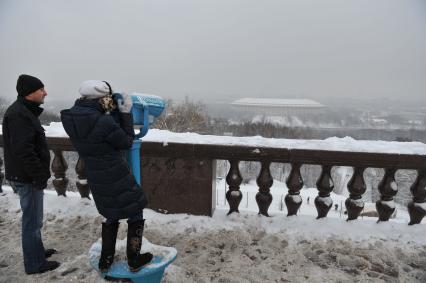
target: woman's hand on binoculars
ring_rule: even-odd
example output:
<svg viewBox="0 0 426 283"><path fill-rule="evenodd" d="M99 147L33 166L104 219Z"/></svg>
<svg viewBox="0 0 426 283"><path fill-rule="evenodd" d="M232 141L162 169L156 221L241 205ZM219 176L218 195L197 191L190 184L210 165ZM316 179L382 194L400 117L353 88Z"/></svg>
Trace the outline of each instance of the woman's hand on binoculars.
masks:
<svg viewBox="0 0 426 283"><path fill-rule="evenodd" d="M130 113L131 109L133 105L132 99L128 94L123 92L121 95L122 98L117 99L117 104L118 108L121 113Z"/></svg>

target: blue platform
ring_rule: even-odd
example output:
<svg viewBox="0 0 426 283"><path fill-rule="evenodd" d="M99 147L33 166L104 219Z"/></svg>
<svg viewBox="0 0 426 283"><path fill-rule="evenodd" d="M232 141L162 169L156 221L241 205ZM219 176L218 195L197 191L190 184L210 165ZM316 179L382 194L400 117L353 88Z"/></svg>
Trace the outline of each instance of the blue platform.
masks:
<svg viewBox="0 0 426 283"><path fill-rule="evenodd" d="M166 268L169 265L176 259L177 253L176 249L170 247L166 247L151 245L154 247L153 252L154 256L153 260L139 271L134 273L130 271L126 260L115 260L107 273L100 273L98 266L101 249L101 242L97 242L92 245L89 254L91 266L99 273L101 277L124 278L129 279L133 282L138 283L160 283Z"/></svg>

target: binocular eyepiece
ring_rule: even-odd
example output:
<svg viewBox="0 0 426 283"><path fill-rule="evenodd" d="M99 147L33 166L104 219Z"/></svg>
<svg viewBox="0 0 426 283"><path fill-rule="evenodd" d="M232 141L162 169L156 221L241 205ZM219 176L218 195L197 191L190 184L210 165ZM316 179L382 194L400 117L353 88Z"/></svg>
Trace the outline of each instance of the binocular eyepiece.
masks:
<svg viewBox="0 0 426 283"><path fill-rule="evenodd" d="M161 97L153 95L137 93L132 93L128 95L132 98L133 106L131 112L133 116L133 120L135 128L140 128L140 133L136 135L136 139L137 138L143 137L147 132L149 128L149 125L153 123L155 118L161 115L164 110L166 106L165 102ZM112 98L116 101L123 98L121 94L115 93Z"/></svg>

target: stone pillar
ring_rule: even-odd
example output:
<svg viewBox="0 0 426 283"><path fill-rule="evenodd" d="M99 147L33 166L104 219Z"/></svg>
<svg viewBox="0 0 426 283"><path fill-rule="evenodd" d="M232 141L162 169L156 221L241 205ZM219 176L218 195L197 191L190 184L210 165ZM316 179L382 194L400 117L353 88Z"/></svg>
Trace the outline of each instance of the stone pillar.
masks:
<svg viewBox="0 0 426 283"><path fill-rule="evenodd" d="M4 178L4 175L2 171L3 163L3 161L1 157L0 158L0 193L4 192L2 190L2 186Z"/></svg>
<svg viewBox="0 0 426 283"><path fill-rule="evenodd" d="M226 177L226 181L229 187L229 189L226 194L226 198L230 208L228 215L234 212L239 212L238 208L240 203L242 199L242 194L240 190L240 185L242 181L242 179L239 168L239 161L237 160L230 160L230 169Z"/></svg>
<svg viewBox="0 0 426 283"><path fill-rule="evenodd" d="M417 224L421 223L422 220L426 214L426 171L422 171L418 170L418 176L413 184L410 189L413 196L413 200L408 204L408 211L410 216L410 220L409 225Z"/></svg>
<svg viewBox="0 0 426 283"><path fill-rule="evenodd" d="M194 215L203 215L212 216L216 205L216 161L208 159L182 158L152 157L142 157L141 180L142 184L142 188L146 194L149 202L148 207L154 210L165 213L188 213Z"/></svg>
<svg viewBox="0 0 426 283"><path fill-rule="evenodd" d="M321 174L319 178L316 183L317 188L319 192L317 197L316 197L314 202L318 213L317 219L321 218L326 217L329 211L332 206L333 202L330 195L334 188L334 184L331 175L331 166L323 165Z"/></svg>
<svg viewBox="0 0 426 283"><path fill-rule="evenodd" d="M79 156L79 158L76 164L75 169L78 178L76 182L76 186L82 198L86 198L90 199L90 190L87 181L85 173L84 162Z"/></svg>
<svg viewBox="0 0 426 283"><path fill-rule="evenodd" d="M347 210L348 216L348 220L355 220L360 214L364 207L364 203L362 200L362 195L366 192L366 187L363 175L365 168L355 167L354 172L347 186L350 193L350 197L346 199L345 204Z"/></svg>
<svg viewBox="0 0 426 283"><path fill-rule="evenodd" d="M295 163L292 166L291 170L286 182L288 189L288 193L285 197L285 201L287 208L288 212L287 216L297 215L297 212L300 207L302 203L302 199L300 195L300 190L303 186L303 180L300 172L301 164Z"/></svg>
<svg viewBox="0 0 426 283"><path fill-rule="evenodd" d="M379 221L388 221L392 214L394 213L395 209L394 197L397 193L398 189L397 188L397 184L395 178L396 169L392 168L385 169L385 174L378 186L378 189L380 193L380 199L376 203L376 209L379 215Z"/></svg>
<svg viewBox="0 0 426 283"><path fill-rule="evenodd" d="M55 179L53 180L53 184L57 192L58 196L61 195L66 196L66 190L68 182L68 180L66 176L66 171L68 168L68 166L63 156L63 154L61 150L54 150L54 158L52 162L51 169L53 171Z"/></svg>
<svg viewBox="0 0 426 283"><path fill-rule="evenodd" d="M271 203L273 198L270 192L270 188L273 183L273 179L270 172L270 161L261 161L261 170L257 179L257 184L259 188L259 192L256 195L256 201L258 205L259 209L259 214L266 216L268 216L268 209Z"/></svg>

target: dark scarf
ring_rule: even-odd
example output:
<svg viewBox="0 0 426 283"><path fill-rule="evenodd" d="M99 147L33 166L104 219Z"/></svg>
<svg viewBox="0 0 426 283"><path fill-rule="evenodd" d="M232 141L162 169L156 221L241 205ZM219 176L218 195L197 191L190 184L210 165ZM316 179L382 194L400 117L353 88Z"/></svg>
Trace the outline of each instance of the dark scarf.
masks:
<svg viewBox="0 0 426 283"><path fill-rule="evenodd" d="M26 99L23 97L19 96L18 95L17 100L25 106L37 117L39 117L43 111L44 109L40 107L40 104Z"/></svg>

